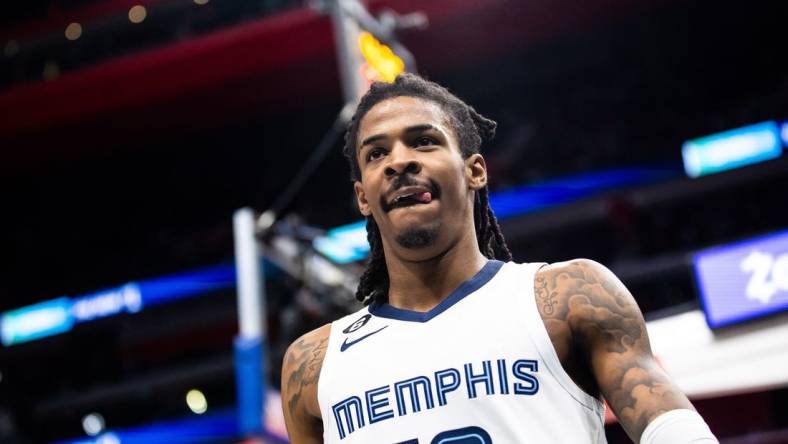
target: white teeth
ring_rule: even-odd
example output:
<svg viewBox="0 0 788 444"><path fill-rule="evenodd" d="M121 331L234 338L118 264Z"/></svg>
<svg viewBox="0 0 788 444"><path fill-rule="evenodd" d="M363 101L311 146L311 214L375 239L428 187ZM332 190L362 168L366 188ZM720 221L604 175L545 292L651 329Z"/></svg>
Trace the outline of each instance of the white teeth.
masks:
<svg viewBox="0 0 788 444"><path fill-rule="evenodd" d="M400 195L402 196L397 196L394 201L394 203L396 203L405 198L410 197L416 194L417 193L409 193L411 194Z"/></svg>

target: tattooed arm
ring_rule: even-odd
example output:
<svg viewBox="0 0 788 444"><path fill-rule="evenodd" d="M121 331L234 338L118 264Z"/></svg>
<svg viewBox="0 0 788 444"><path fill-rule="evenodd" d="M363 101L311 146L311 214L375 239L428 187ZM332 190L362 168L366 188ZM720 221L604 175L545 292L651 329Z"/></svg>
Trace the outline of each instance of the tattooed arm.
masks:
<svg viewBox="0 0 788 444"><path fill-rule="evenodd" d="M616 276L605 267L593 261L580 259L546 266L537 274L536 285L537 304L550 336L561 359L578 364L587 371L569 371L575 381L582 380L583 373L588 373L593 384L607 400L626 432L634 442L638 442L646 426L660 414L675 409L693 409L692 405L657 364L652 354L643 317L633 297Z"/></svg>
<svg viewBox="0 0 788 444"><path fill-rule="evenodd" d="M322 443L323 430L317 394L317 385L330 333L330 323L306 334L290 345L284 357L282 372L282 405L290 442L296 444L302 444Z"/></svg>

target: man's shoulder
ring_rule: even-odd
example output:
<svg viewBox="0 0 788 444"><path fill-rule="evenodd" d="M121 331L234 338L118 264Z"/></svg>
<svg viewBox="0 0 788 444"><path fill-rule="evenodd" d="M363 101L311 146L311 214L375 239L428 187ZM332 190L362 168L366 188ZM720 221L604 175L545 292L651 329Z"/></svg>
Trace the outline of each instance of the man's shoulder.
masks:
<svg viewBox="0 0 788 444"><path fill-rule="evenodd" d="M318 385L333 325L341 329L344 322L365 323L369 312L365 307L360 310L306 333L294 341L288 348L283 359L282 370L282 403L286 421L297 429L311 433L314 425L320 421L320 411L318 399Z"/></svg>
<svg viewBox="0 0 788 444"><path fill-rule="evenodd" d="M305 360L315 361L314 357L319 357L319 361L322 361L331 331L331 324L329 323L306 333L291 343L286 352L283 367L298 367Z"/></svg>
<svg viewBox="0 0 788 444"><path fill-rule="evenodd" d="M617 277L605 266L600 263L590 259L582 258L577 258L565 261L545 264L544 266L540 267L535 276L536 283L548 287L554 291L566 290L560 293L569 292L578 285L586 284L591 285L608 285L618 281Z"/></svg>
<svg viewBox="0 0 788 444"><path fill-rule="evenodd" d="M602 264L588 259L574 259L542 267L535 279L535 289L537 304L544 319L557 319L568 323L575 336L605 339L610 330L629 331L631 335L639 337L644 328L642 315L633 296L615 274Z"/></svg>
<svg viewBox="0 0 788 444"><path fill-rule="evenodd" d="M330 335L331 327L331 322L308 332L304 334L297 339L290 345L290 349L296 348L301 346L305 344L327 340Z"/></svg>
<svg viewBox="0 0 788 444"><path fill-rule="evenodd" d="M587 310L580 310L583 306L606 302L611 299L632 298L615 275L605 266L593 260L582 258L578 258L545 265L539 269L535 276L534 289L538 307L543 318L550 318L568 321L570 316L578 316L593 315Z"/></svg>

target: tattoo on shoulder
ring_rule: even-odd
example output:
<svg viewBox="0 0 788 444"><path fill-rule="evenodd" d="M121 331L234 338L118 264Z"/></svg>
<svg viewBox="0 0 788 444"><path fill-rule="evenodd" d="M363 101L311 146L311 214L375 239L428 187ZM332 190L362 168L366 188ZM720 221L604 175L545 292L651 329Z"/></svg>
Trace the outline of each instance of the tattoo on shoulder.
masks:
<svg viewBox="0 0 788 444"><path fill-rule="evenodd" d="M534 285L540 313L547 319L557 319L568 323L575 334L575 340L582 341L579 345L600 355L604 365L595 371L595 378L622 424L634 439L638 438L648 423L661 413L676 408L692 408L686 398L669 380L653 359L644 322L636 303L623 285L607 270L595 263L579 260L541 272Z"/></svg>
<svg viewBox="0 0 788 444"><path fill-rule="evenodd" d="M575 331L579 330L591 337L602 335L609 353L625 353L630 350L640 341L645 339L643 326L638 309L633 300L625 294L625 289L603 276L583 261L577 261L556 269L547 271L538 277L535 285L540 309L543 315L569 322Z"/></svg>
<svg viewBox="0 0 788 444"><path fill-rule="evenodd" d="M310 340L306 337L302 337L290 346L286 356L285 366L289 368L293 369L286 382L288 391L291 395L288 401L288 406L291 412L295 411L299 401L301 400L304 389L310 386L317 384L323 360L328 342L328 337Z"/></svg>
<svg viewBox="0 0 788 444"><path fill-rule="evenodd" d="M538 306L543 315L548 316L554 315L557 303L557 292L552 289L548 289L548 280L542 276L537 276L535 284L536 295L538 302Z"/></svg>

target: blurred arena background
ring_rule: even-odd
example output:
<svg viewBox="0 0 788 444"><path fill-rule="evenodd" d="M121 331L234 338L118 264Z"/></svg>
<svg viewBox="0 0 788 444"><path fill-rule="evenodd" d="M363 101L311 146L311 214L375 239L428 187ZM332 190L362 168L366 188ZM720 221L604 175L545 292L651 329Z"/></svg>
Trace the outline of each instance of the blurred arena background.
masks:
<svg viewBox="0 0 788 444"><path fill-rule="evenodd" d="M282 354L291 340L355 307L352 294L365 254L346 163L341 154L336 117L345 102L333 1L263 0L13 0L0 6L0 203L0 330L0 443L56 442L139 443L172 442L286 442L277 397ZM389 35L373 34L422 74L446 86L500 124L495 142L483 148L490 170L493 205L517 261L553 261L586 256L608 265L632 291L647 319L655 353L725 443L788 443L788 155L788 62L784 14L778 3L762 1L658 0L524 1L520 0L364 1L375 23L398 28ZM242 302L238 290L243 268L263 281L263 291ZM612 416L607 427L610 443L629 442ZM242 321L237 307L252 303L251 321Z"/></svg>

